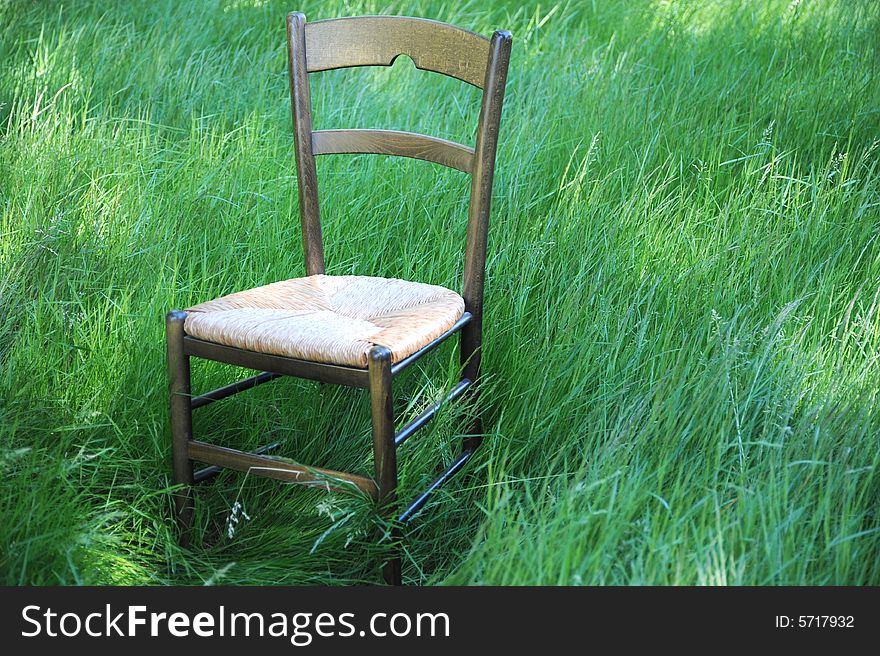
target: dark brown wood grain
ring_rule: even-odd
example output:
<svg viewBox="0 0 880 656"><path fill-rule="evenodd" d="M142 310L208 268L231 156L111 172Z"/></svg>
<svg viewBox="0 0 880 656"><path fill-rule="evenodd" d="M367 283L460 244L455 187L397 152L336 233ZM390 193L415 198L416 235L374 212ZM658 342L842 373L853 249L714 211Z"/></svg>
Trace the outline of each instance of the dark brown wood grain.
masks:
<svg viewBox="0 0 880 656"><path fill-rule="evenodd" d="M312 148L314 155L367 153L403 156L432 162L456 169L470 174L472 168L474 155L473 149L451 141L410 132L368 129L315 130L312 134Z"/></svg>
<svg viewBox="0 0 880 656"><path fill-rule="evenodd" d="M486 70L483 97L476 143L467 229L463 283L463 295L466 310L472 314L472 321L462 329L462 363L465 368L464 377L478 381L481 354L483 307L487 242L498 137L512 38L509 32L497 31L492 36L489 63Z"/></svg>
<svg viewBox="0 0 880 656"><path fill-rule="evenodd" d="M318 196L317 176L314 156L312 152L312 129L310 88L306 64L305 31L306 20L303 14L294 12L289 15L287 21L288 57L288 65L293 123L301 224L307 275L324 274L325 268Z"/></svg>
<svg viewBox="0 0 880 656"><path fill-rule="evenodd" d="M296 464L261 455L253 454L193 440L188 444L188 456L193 460L234 470L248 472L254 475L343 491L356 488L375 499L377 492L376 484L369 478L342 472Z"/></svg>
<svg viewBox="0 0 880 656"><path fill-rule="evenodd" d="M499 130L512 41L511 33L497 30L493 35L484 85L484 92L477 135L467 229L463 283L463 295L466 310L472 314L472 319L462 330L460 340L460 356L464 377L478 383L480 377L483 336L483 313L487 243ZM483 439L482 418L477 413L463 445L464 452L474 452ZM467 395L471 404L476 405L480 386L475 384Z"/></svg>
<svg viewBox="0 0 880 656"><path fill-rule="evenodd" d="M359 66L390 66L400 54L410 57L417 68L443 74L482 88L490 49L488 39L472 32L432 20L394 16L366 16L317 21L306 24L305 42L308 71L313 72Z"/></svg>
<svg viewBox="0 0 880 656"><path fill-rule="evenodd" d="M257 370L348 386L364 388L368 386L367 370L301 360L246 350L205 341L188 336L183 339L183 347L186 354Z"/></svg>
<svg viewBox="0 0 880 656"><path fill-rule="evenodd" d="M186 313L182 311L171 311L166 317L166 330L167 362L169 382L171 429L172 443L172 463L173 483L179 487L174 493L176 521L178 525L180 542L184 547L189 543L193 511L193 499L192 486L194 481L193 466L187 452L187 447L192 437L192 418L190 358L184 351L183 344Z"/></svg>
<svg viewBox="0 0 880 656"><path fill-rule="evenodd" d="M378 486L378 504L381 512L392 522L396 517L395 507L398 476L397 471L392 382L392 352L384 346L374 346L369 353L369 370L375 481ZM399 554L395 554L383 565L383 573L386 583L393 585L401 585L401 562ZM391 524L391 538L396 541L399 536Z"/></svg>

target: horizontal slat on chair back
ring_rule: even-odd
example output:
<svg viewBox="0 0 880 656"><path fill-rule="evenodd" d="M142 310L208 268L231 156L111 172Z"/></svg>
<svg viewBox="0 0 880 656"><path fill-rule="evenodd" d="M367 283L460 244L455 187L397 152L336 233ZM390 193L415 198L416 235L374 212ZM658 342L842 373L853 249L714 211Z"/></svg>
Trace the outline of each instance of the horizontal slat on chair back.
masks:
<svg viewBox="0 0 880 656"><path fill-rule="evenodd" d="M322 130L312 132L312 149L314 155L368 153L401 156L424 160L450 167L470 174L473 167L474 149L444 139L408 132L371 129L343 129L341 130Z"/></svg>
<svg viewBox="0 0 880 656"><path fill-rule="evenodd" d="M349 67L366 66L390 66L398 55L404 54L410 57L417 68L444 74L483 89L490 47L489 39L470 31L430 20L406 17L367 16L326 20L305 23L306 62L308 73Z"/></svg>

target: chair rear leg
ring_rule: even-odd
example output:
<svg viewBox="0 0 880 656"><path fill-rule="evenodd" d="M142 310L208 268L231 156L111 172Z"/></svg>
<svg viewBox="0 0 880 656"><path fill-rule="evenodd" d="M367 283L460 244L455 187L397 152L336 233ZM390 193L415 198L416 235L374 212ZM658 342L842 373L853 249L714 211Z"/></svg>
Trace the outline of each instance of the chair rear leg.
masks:
<svg viewBox="0 0 880 656"><path fill-rule="evenodd" d="M483 440L483 429L482 418L478 411L479 378L481 365L482 331L481 319L475 315L472 321L462 328L460 339L460 359L463 369L462 377L471 380L473 384L465 394L465 401L471 408L474 413L467 435L462 444L462 451L475 451L481 444Z"/></svg>
<svg viewBox="0 0 880 656"><path fill-rule="evenodd" d="M378 502L381 513L390 521L395 521L397 476L396 456L391 365L393 356L388 348L376 346L370 350L368 363L374 455L375 479L378 486ZM401 564L399 553L395 553L383 566L383 578L388 585L402 585ZM400 537L398 530L393 527L391 536L397 550Z"/></svg>
<svg viewBox="0 0 880 656"><path fill-rule="evenodd" d="M190 538L193 510L193 464L188 455L188 444L192 437L192 419L190 369L190 358L184 352L183 347L185 312L179 311L171 311L166 318L167 355L169 383L172 443L173 483L182 487L175 492L175 508L181 546L187 546Z"/></svg>

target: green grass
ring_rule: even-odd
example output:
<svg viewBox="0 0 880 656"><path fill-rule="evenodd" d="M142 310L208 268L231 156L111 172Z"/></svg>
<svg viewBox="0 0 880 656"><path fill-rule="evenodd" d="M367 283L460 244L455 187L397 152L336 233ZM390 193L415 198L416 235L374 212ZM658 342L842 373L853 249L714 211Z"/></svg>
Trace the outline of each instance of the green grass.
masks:
<svg viewBox="0 0 880 656"><path fill-rule="evenodd" d="M507 27L515 36L490 238L484 392L487 441L467 474L439 495L406 534L406 579L423 584L880 584L880 367L880 58L880 9L874 2L599 2L536 3L347 2L335 7L256 0L56 3L8 0L0 4L0 582L7 584L342 583L377 581L377 517L363 501L228 473L198 492L196 548L176 547L171 517L164 312L248 287L303 274L284 51L284 15L295 8L314 18L381 12L431 17L485 32ZM319 159L329 273L396 276L459 287L467 189L464 175L421 162L364 156ZM195 431L225 445L254 446L272 437L300 462L367 472L370 466L368 407L363 393L283 379L198 412ZM316 127L383 127L416 130L471 143L479 99L476 90L401 63L390 69L362 69L313 75ZM453 456L464 424L450 411L401 453L404 498L416 492ZM401 384L400 414L411 417L455 379L455 350L446 348ZM223 384L242 372L201 362L193 370L198 391ZM249 516L229 539L225 523L237 499Z"/></svg>

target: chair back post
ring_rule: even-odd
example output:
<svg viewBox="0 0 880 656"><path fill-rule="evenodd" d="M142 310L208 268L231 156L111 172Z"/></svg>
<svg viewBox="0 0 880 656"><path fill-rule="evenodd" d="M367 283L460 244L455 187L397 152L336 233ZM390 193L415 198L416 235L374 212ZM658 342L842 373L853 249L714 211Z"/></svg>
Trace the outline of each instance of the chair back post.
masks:
<svg viewBox="0 0 880 656"><path fill-rule="evenodd" d="M310 88L306 61L305 32L306 18L302 13L294 12L287 16L288 66L294 134L299 203L305 261L307 275L324 274L325 267L318 196L317 177L312 142L312 128Z"/></svg>
<svg viewBox="0 0 880 656"><path fill-rule="evenodd" d="M479 370L486 260L487 240L497 145L512 39L508 31L496 31L492 36L483 89L483 96L473 162L471 191L469 207L463 280L463 296L466 310L472 314L471 327L462 333L462 351L468 359L465 374L475 379Z"/></svg>

